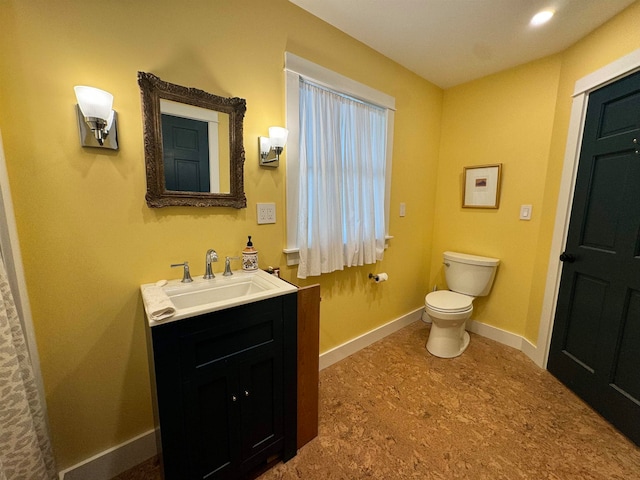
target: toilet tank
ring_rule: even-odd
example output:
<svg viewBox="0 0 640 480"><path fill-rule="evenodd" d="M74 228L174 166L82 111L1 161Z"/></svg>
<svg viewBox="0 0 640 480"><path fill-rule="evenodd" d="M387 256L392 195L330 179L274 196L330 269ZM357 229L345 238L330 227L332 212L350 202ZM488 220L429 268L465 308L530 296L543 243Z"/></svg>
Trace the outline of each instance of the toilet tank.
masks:
<svg viewBox="0 0 640 480"><path fill-rule="evenodd" d="M485 296L490 292L500 260L498 259L448 251L444 253L445 274L447 283L449 290L471 296Z"/></svg>

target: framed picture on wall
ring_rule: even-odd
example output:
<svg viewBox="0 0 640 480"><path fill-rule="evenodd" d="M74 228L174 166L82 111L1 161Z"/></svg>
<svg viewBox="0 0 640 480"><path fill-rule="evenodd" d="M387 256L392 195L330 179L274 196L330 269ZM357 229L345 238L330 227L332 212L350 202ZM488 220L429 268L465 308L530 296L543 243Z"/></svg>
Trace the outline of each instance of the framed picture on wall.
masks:
<svg viewBox="0 0 640 480"><path fill-rule="evenodd" d="M491 165L485 165L464 167L463 178L463 208L491 208L495 209L499 208L500 189L502 164L495 164Z"/></svg>

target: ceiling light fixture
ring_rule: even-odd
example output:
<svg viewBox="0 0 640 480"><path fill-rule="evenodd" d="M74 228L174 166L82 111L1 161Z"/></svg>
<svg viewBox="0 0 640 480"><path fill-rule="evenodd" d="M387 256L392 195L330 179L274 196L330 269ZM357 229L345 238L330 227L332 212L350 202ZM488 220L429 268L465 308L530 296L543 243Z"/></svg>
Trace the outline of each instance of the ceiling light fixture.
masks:
<svg viewBox="0 0 640 480"><path fill-rule="evenodd" d="M530 22L531 26L538 26L542 25L546 23L553 17L555 12L551 10L545 10L540 12L539 12L533 16Z"/></svg>

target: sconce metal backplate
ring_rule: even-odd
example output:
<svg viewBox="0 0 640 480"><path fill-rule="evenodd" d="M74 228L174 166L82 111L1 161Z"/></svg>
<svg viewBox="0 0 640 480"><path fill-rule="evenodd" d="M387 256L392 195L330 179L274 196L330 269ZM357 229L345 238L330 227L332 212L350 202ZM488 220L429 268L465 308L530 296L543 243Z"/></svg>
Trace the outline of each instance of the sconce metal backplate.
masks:
<svg viewBox="0 0 640 480"><path fill-rule="evenodd" d="M258 142L259 162L260 166L264 167L275 168L279 167L279 159L276 155L274 150L271 149L265 160L260 154L260 147L261 139L266 137L258 137Z"/></svg>
<svg viewBox="0 0 640 480"><path fill-rule="evenodd" d="M76 105L77 116L79 133L81 145L85 147L103 148L115 150L119 150L117 135L117 112L114 111L114 117L109 135L107 136L102 145L99 144L93 132L85 121L80 107Z"/></svg>

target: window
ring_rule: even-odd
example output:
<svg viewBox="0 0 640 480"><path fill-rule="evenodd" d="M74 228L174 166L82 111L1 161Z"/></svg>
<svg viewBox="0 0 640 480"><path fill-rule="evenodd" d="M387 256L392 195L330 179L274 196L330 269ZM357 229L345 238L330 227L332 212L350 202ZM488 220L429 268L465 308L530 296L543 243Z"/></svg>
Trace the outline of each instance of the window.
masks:
<svg viewBox="0 0 640 480"><path fill-rule="evenodd" d="M285 250L288 265L298 264L298 278L304 278L343 269L344 267L374 263L382 258L388 233L388 222L394 102L393 98L287 52L286 58L287 92L287 126L290 132L287 156L287 246Z"/></svg>

